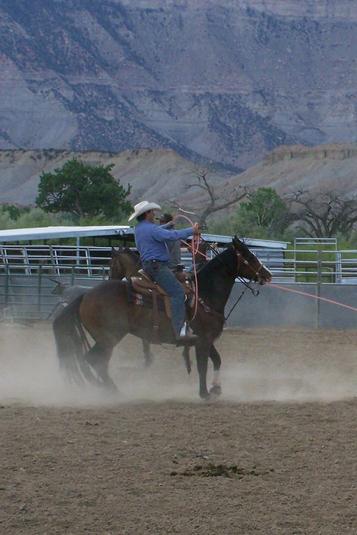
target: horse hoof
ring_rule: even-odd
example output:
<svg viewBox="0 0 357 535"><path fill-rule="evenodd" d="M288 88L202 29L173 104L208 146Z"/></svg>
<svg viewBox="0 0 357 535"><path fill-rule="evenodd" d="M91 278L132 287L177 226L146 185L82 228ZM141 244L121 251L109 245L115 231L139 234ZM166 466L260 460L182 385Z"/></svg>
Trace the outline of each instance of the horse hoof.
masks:
<svg viewBox="0 0 357 535"><path fill-rule="evenodd" d="M211 386L209 393L212 396L219 397L222 393L222 389L220 385L216 384Z"/></svg>

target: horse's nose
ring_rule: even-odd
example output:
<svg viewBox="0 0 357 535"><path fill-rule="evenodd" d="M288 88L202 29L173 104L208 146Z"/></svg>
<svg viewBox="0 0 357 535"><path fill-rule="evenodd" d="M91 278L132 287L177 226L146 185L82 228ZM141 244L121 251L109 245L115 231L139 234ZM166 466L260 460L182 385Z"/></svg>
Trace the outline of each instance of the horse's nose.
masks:
<svg viewBox="0 0 357 535"><path fill-rule="evenodd" d="M272 276L270 275L263 278L263 277L260 278L259 283L261 285L263 285L267 283L270 283L272 279Z"/></svg>

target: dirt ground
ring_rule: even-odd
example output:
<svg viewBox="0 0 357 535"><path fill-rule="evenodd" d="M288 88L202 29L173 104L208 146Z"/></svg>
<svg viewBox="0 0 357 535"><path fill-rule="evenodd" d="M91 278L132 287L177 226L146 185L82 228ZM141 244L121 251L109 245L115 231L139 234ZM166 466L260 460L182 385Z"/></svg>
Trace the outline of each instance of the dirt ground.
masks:
<svg viewBox="0 0 357 535"><path fill-rule="evenodd" d="M223 395L218 402L201 402L197 396L197 378L195 370L189 377L185 372L179 349L155 348L156 359L150 370L144 369L140 343L129 336L113 356L111 373L121 391L115 397L92 389L81 390L65 383L58 372L51 332L47 326L1 325L0 333L0 535L51 535L62 534L135 535L198 534L239 535L317 534L326 535L357 534L357 331L334 331L291 329L225 331L217 346L223 358L222 379Z"/></svg>

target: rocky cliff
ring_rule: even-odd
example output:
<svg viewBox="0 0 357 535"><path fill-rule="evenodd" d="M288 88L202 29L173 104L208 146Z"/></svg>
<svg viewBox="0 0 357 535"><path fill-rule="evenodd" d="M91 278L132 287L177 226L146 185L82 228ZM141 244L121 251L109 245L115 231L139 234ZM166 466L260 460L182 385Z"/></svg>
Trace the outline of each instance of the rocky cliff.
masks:
<svg viewBox="0 0 357 535"><path fill-rule="evenodd" d="M357 36L357 4L347 0L34 0L0 0L0 148L49 148L73 150L121 151L136 148L170 148L187 158L199 161L216 161L233 170L247 167L278 146L289 144L315 144L356 140Z"/></svg>

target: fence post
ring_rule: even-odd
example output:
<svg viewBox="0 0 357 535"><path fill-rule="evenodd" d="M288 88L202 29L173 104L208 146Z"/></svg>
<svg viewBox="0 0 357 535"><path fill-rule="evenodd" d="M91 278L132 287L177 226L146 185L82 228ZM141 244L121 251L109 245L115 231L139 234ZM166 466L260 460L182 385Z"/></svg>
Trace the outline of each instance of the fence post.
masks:
<svg viewBox="0 0 357 535"><path fill-rule="evenodd" d="M4 302L4 306L6 307L8 306L9 298L9 266L10 265L6 264L5 269L5 289Z"/></svg>
<svg viewBox="0 0 357 535"><path fill-rule="evenodd" d="M321 314L320 305L321 288L322 276L322 268L321 251L319 248L317 252L318 253L317 260L317 283L316 288L317 302L316 315L317 313L316 322L316 327L319 328L320 326L320 312Z"/></svg>
<svg viewBox="0 0 357 535"><path fill-rule="evenodd" d="M37 305L38 311L38 316L40 320L41 318L41 301L42 283L42 266L41 263L38 267L38 307Z"/></svg>

